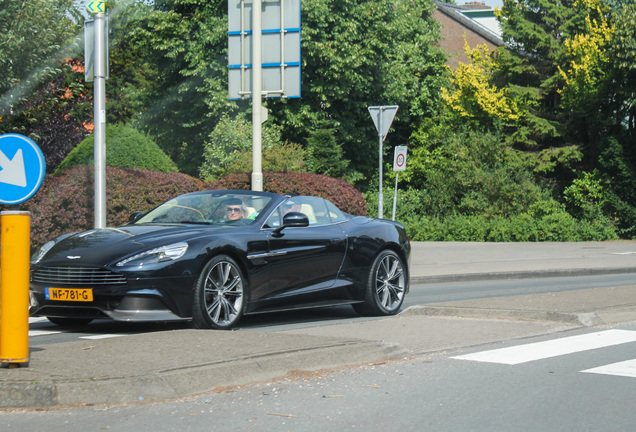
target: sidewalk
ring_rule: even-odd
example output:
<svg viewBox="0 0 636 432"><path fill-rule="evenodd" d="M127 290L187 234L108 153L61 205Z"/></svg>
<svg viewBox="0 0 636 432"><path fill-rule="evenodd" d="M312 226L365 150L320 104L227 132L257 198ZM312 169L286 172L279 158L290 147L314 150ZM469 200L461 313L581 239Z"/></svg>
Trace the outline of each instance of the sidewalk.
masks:
<svg viewBox="0 0 636 432"><path fill-rule="evenodd" d="M607 242L555 243L483 243L461 242L412 242L411 267L411 283L428 282L445 282L459 280L483 280L578 275L586 275L636 272L636 241L613 241Z"/></svg>
<svg viewBox="0 0 636 432"><path fill-rule="evenodd" d="M636 320L636 242L499 244L495 243L431 243L413 243L411 266L413 284L441 281L597 274L602 273L634 273L634 286L585 290L570 292L462 301L412 307L395 317L274 332L177 330L95 340L85 340L31 347L29 367L0 369L0 407L40 407L76 404L109 404L143 400L174 398L217 390L230 386L260 382L285 376L295 376L300 371L312 371L381 361L556 332L580 327L622 323Z"/></svg>

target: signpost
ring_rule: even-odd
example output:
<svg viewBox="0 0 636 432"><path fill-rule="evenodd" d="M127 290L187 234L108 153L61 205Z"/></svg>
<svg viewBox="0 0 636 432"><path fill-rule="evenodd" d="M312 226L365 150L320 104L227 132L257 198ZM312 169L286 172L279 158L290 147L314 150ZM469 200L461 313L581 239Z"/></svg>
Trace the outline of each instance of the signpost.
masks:
<svg viewBox="0 0 636 432"><path fill-rule="evenodd" d="M30 260L30 213L26 211L10 210L0 212L0 225L2 229L0 242L0 363L5 363L13 368L29 362L28 343L29 272ZM17 205L29 199L39 190L45 176L45 164L44 157L39 147L27 137L16 134L0 135L0 203L8 205Z"/></svg>
<svg viewBox="0 0 636 432"><path fill-rule="evenodd" d="M87 6L88 11L95 14L94 19L85 21L85 80L94 82L94 168L94 228L104 228L106 224L106 201L105 134L106 115L105 104L105 80L109 78L108 49L108 33L107 28L108 18L105 13L105 2L97 1L92 1Z"/></svg>
<svg viewBox="0 0 636 432"><path fill-rule="evenodd" d="M399 171L405 171L406 167L407 151L407 146L396 146L395 148L393 169L396 173L395 188L393 203L392 214L392 220L395 220L396 208L397 197L398 179Z"/></svg>
<svg viewBox="0 0 636 432"><path fill-rule="evenodd" d="M229 94L230 100L252 98L252 135L253 155L252 190L262 191L262 133L261 124L266 120L267 112L262 106L261 97L271 97L300 98L300 0L228 0L228 42Z"/></svg>
<svg viewBox="0 0 636 432"><path fill-rule="evenodd" d="M379 141L379 175L378 218L383 218L383 194L382 190L383 174L383 141L385 140L391 125L399 106L395 105L391 106L370 106L368 109L378 133Z"/></svg>

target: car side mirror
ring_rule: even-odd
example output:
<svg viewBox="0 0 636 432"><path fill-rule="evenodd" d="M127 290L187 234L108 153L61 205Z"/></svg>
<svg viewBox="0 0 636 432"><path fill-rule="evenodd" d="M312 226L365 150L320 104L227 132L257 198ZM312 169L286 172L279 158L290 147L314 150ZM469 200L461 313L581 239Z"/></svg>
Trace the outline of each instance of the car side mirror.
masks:
<svg viewBox="0 0 636 432"><path fill-rule="evenodd" d="M292 227L305 227L309 226L309 222L308 217L304 213L296 212L290 212L285 214L283 218L283 225L273 230L272 234L277 235L285 228Z"/></svg>
<svg viewBox="0 0 636 432"><path fill-rule="evenodd" d="M135 211L137 212L132 213L129 218L129 223L132 223L140 219L143 215L144 213L140 211Z"/></svg>

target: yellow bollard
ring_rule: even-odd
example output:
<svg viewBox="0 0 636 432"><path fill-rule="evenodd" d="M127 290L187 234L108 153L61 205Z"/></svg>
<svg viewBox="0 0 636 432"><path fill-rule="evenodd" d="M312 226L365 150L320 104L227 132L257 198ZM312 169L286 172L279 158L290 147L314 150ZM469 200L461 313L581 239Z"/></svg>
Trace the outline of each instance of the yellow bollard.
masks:
<svg viewBox="0 0 636 432"><path fill-rule="evenodd" d="M0 227L1 231L0 244L0 363L7 363L9 367L16 367L29 361L28 343L29 291L30 243L30 213L26 211L2 211L0 215Z"/></svg>

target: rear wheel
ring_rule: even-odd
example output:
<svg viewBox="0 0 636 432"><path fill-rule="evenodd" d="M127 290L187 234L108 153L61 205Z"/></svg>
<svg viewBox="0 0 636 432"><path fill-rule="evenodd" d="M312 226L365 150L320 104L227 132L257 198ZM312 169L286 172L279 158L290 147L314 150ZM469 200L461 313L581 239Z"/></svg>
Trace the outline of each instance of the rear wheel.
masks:
<svg viewBox="0 0 636 432"><path fill-rule="evenodd" d="M242 272L237 263L227 255L219 255L210 260L203 269L196 283L193 304L193 327L201 329L231 329L239 320L243 314L245 306L245 294L246 282Z"/></svg>
<svg viewBox="0 0 636 432"><path fill-rule="evenodd" d="M394 315L399 311L403 303L406 287L406 274L404 265L400 257L394 252L390 250L384 250L376 257L370 271L365 292L365 299L363 303L355 304L353 306L356 311L362 315L383 316Z"/></svg>
<svg viewBox="0 0 636 432"><path fill-rule="evenodd" d="M88 324L93 321L93 319L87 318L71 318L49 317L45 317L52 323L60 326L71 327L80 327Z"/></svg>

